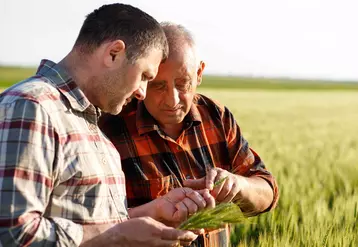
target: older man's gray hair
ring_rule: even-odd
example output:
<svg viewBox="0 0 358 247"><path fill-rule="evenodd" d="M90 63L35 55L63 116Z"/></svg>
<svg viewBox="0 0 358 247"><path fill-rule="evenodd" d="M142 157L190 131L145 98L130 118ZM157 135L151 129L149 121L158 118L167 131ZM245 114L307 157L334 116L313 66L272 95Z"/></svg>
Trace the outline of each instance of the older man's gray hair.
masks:
<svg viewBox="0 0 358 247"><path fill-rule="evenodd" d="M163 29L167 39L169 47L169 57L171 52L175 52L180 50L183 46L183 44L187 44L188 45L192 48L195 55L196 63L198 66L200 61L200 60L198 56L197 48L196 47L196 42L193 35L188 29L181 25L170 22L163 22L161 23L160 24Z"/></svg>

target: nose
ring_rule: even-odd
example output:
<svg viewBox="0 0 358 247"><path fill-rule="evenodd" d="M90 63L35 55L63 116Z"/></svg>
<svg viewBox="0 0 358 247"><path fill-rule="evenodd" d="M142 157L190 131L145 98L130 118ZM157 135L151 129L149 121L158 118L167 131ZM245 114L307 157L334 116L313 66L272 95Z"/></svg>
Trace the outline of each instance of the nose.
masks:
<svg viewBox="0 0 358 247"><path fill-rule="evenodd" d="M178 105L180 101L179 97L179 93L178 91L175 87L172 89L168 90L168 93L166 95L166 105L172 108L173 108Z"/></svg>
<svg viewBox="0 0 358 247"><path fill-rule="evenodd" d="M134 92L134 96L139 100L144 100L146 96L147 83L149 82L143 82L141 86Z"/></svg>

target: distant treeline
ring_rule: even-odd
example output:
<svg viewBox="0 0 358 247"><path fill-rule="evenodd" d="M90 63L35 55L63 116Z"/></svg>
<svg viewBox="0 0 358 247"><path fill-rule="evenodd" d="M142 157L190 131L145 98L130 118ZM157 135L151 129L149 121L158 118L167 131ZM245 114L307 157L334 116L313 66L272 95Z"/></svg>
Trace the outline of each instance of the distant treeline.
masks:
<svg viewBox="0 0 358 247"><path fill-rule="evenodd" d="M201 87L212 88L235 88L242 89L283 90L358 90L358 82L348 81L343 82L333 81L314 80L310 80L282 78L261 78L247 77L215 76L204 76L203 81Z"/></svg>
<svg viewBox="0 0 358 247"><path fill-rule="evenodd" d="M203 88L208 88L245 89L270 90L358 90L358 82L340 82L334 81L312 80L291 79L281 78L263 78L245 77L223 76L206 75L203 79L203 82L200 87ZM33 68L7 67L0 67L0 88L7 88L15 83L34 75L37 69Z"/></svg>

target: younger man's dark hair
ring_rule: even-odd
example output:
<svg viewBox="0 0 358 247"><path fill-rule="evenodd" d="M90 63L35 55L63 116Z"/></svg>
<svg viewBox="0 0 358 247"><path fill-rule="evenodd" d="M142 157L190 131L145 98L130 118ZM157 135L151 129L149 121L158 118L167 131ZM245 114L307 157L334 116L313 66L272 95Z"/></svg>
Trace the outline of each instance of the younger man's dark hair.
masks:
<svg viewBox="0 0 358 247"><path fill-rule="evenodd" d="M137 8L130 5L116 3L114 4L104 5L98 9L95 10L86 17L77 39L75 43L75 47L79 47L82 52L86 53L90 53L101 45L101 44L119 39L125 43L126 47L126 54L127 58L131 63L147 53L148 48L157 48L163 50L163 60L167 58L168 54L168 46L166 37L159 23L151 16Z"/></svg>

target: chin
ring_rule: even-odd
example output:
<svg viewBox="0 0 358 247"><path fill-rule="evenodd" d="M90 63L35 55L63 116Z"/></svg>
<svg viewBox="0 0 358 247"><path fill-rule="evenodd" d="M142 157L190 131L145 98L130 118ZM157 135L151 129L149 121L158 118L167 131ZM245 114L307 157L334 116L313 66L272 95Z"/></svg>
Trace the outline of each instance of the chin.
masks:
<svg viewBox="0 0 358 247"><path fill-rule="evenodd" d="M115 108L111 108L109 109L103 111L112 115L118 115L122 110L122 106L119 106Z"/></svg>
<svg viewBox="0 0 358 247"><path fill-rule="evenodd" d="M173 118L162 119L165 121L161 121L167 124L178 124L183 122L184 118L182 117L171 117Z"/></svg>
<svg viewBox="0 0 358 247"><path fill-rule="evenodd" d="M110 114L114 115L118 115L122 110L122 107L118 108Z"/></svg>

